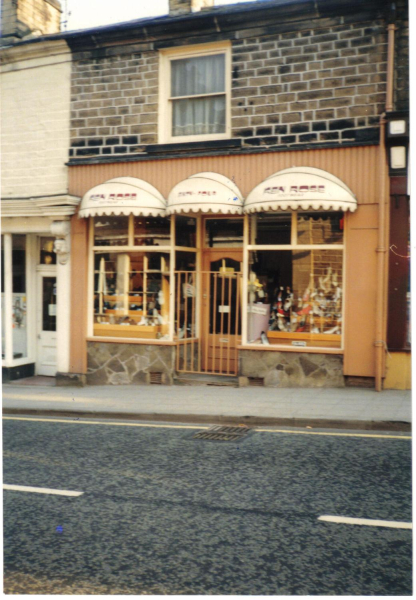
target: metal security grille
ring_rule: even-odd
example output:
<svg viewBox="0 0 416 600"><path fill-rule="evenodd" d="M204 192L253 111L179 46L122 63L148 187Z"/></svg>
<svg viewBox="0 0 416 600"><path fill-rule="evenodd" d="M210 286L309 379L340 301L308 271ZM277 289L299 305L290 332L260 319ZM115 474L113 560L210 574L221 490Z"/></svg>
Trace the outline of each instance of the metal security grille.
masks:
<svg viewBox="0 0 416 600"><path fill-rule="evenodd" d="M194 434L193 439L196 439L210 441L232 441L239 440L245 437L249 433L250 429L245 426L214 426L209 429Z"/></svg>
<svg viewBox="0 0 416 600"><path fill-rule="evenodd" d="M176 297L175 336L178 343L176 368L178 372L212 374L234 376L238 373L238 354L237 347L241 341L241 310L242 274L225 268L224 270L195 272L183 271L176 271Z"/></svg>

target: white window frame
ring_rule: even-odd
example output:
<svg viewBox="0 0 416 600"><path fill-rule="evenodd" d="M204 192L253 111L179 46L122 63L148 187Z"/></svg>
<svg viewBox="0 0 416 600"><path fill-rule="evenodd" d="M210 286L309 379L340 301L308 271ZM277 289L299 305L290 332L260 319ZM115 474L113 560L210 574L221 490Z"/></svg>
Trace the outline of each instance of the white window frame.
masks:
<svg viewBox="0 0 416 600"><path fill-rule="evenodd" d="M214 43L162 50L159 53L159 104L158 137L159 143L176 143L229 139L231 135L231 42L217 42ZM170 93L171 79L171 61L179 59L192 58L218 54L225 54L225 90L224 90L226 110L226 121L225 132L219 133L198 135L176 136L172 136L172 110L173 100L182 98L172 98ZM222 95L222 93L217 93L214 95Z"/></svg>

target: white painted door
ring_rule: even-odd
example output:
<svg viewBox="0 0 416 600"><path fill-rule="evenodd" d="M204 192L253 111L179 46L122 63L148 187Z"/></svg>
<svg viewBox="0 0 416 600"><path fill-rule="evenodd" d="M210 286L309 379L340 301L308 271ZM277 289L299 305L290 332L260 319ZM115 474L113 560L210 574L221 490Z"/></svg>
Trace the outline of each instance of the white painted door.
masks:
<svg viewBox="0 0 416 600"><path fill-rule="evenodd" d="M57 371L57 348L56 325L57 295L57 285L56 270L38 272L37 280L37 287L38 291L37 296L37 367L36 371L38 375L49 376L55 376Z"/></svg>

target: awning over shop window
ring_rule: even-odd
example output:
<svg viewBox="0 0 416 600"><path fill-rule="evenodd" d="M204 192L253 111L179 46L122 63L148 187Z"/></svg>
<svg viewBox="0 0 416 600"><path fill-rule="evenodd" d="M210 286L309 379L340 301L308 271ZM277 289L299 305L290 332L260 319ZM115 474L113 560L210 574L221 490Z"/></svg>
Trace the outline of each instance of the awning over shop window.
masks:
<svg viewBox="0 0 416 600"><path fill-rule="evenodd" d="M242 194L236 185L229 179L221 174L209 172L204 172L193 175L177 184L171 191L168 198L167 215L177 213L177 214L194 212L233 214L242 214L243 203Z"/></svg>
<svg viewBox="0 0 416 600"><path fill-rule="evenodd" d="M356 211L357 201L352 191L338 178L323 170L310 167L294 167L277 172L266 179L252 190L247 197L244 204L244 212L249 213L282 210L310 210Z"/></svg>
<svg viewBox="0 0 416 600"><path fill-rule="evenodd" d="M138 216L166 216L166 201L159 191L150 184L140 179L127 177L120 177L112 179L89 190L84 196L81 203L79 214L80 217L100 216L105 215L127 215L132 214Z"/></svg>

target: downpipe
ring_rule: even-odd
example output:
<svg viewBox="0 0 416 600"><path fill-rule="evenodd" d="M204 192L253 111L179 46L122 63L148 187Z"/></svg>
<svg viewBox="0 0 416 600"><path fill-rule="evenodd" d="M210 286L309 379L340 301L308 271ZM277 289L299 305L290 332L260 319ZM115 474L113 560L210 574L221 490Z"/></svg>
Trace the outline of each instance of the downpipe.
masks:
<svg viewBox="0 0 416 600"><path fill-rule="evenodd" d="M376 325L375 340L374 344L375 348L375 388L378 392L382 391L382 384L384 360L384 355L386 344L384 337L384 314L385 304L384 300L385 292L385 266L386 246L385 242L386 214L386 187L385 183L386 173L386 165L385 130L386 124L385 113L382 113L380 120L379 187L378 224L378 242L376 250L377 256L377 281L376 304Z"/></svg>

